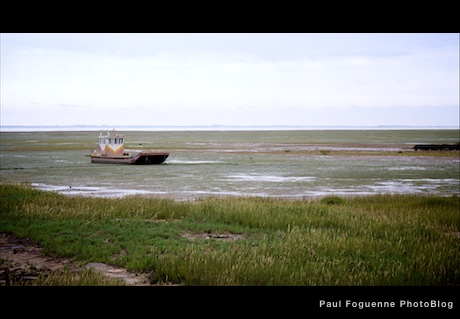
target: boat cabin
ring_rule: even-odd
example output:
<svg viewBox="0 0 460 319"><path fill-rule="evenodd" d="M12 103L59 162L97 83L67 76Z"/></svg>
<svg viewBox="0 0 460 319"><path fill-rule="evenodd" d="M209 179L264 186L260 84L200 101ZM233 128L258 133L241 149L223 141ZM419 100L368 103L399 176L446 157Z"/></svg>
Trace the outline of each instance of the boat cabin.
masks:
<svg viewBox="0 0 460 319"><path fill-rule="evenodd" d="M118 134L114 131L110 132L107 131L107 135L103 135L101 131L98 140L98 151L101 156L124 156L124 135Z"/></svg>

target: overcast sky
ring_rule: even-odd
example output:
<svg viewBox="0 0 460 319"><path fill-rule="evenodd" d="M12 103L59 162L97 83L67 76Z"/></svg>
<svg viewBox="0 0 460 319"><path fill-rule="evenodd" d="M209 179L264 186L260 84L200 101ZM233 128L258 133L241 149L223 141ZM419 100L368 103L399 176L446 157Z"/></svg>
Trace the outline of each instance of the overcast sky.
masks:
<svg viewBox="0 0 460 319"><path fill-rule="evenodd" d="M346 126L407 125L416 126L459 126L459 34L403 34L281 33L273 34L263 33L157 34L153 33L93 34L60 33L56 34L5 34L1 35L1 125L154 125L188 126L201 125L267 125Z"/></svg>

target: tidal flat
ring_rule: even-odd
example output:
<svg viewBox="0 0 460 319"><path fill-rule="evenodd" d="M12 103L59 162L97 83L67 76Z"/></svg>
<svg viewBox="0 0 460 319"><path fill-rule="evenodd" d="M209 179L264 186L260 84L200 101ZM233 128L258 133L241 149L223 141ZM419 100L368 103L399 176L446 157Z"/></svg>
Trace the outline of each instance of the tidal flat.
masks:
<svg viewBox="0 0 460 319"><path fill-rule="evenodd" d="M122 197L130 195L141 195L163 197L173 197L179 200L194 199L205 196L252 196L301 199L333 195L347 196L381 194L416 194L459 195L459 151L413 151L413 145L423 143L459 143L459 130L294 130L285 131L118 131L125 136L127 149L140 150L156 150L170 152L170 156L163 165L140 166L92 164L87 156L96 145L99 131L4 132L0 133L1 142L0 165L2 183L29 183L35 187L71 195L107 197Z"/></svg>

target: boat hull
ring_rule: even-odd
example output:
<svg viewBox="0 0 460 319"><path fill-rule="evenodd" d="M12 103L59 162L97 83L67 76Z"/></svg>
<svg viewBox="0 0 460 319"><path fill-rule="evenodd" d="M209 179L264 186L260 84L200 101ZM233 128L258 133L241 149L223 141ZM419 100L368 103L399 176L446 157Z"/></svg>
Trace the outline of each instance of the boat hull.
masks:
<svg viewBox="0 0 460 319"><path fill-rule="evenodd" d="M460 150L460 143L456 143L458 144L418 144L413 147L413 149L417 151L418 150L447 150L445 151L454 150Z"/></svg>
<svg viewBox="0 0 460 319"><path fill-rule="evenodd" d="M108 156L94 155L90 155L91 161L92 163L115 164L122 164L145 165L155 165L162 164L168 157L170 153L160 152L140 152L142 153L135 154L131 156Z"/></svg>

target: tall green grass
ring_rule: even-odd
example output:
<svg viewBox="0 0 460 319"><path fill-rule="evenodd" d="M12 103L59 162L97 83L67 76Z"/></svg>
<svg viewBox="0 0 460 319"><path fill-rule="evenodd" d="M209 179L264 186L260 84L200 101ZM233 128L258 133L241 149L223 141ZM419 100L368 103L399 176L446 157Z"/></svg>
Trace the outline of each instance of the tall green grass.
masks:
<svg viewBox="0 0 460 319"><path fill-rule="evenodd" d="M42 246L45 254L71 258L82 264L89 262L102 262L126 268L130 271L151 273L152 283L172 283L184 285L390 285L460 285L460 205L458 196L447 197L404 195L380 195L351 198L330 197L308 201L250 197L224 198L207 198L192 202L177 202L167 199L140 197L128 197L120 199L73 197L35 190L25 186L0 185L0 231L12 233L20 237L29 237ZM212 236L189 239L183 234L241 234L243 239L223 241Z"/></svg>
<svg viewBox="0 0 460 319"><path fill-rule="evenodd" d="M104 275L92 269L85 269L76 271L72 271L68 269L61 270L56 270L52 272L48 275L43 275L39 276L36 280L27 282L23 284L25 286L125 286L125 282L121 279L104 277ZM16 285L22 285L21 282Z"/></svg>

